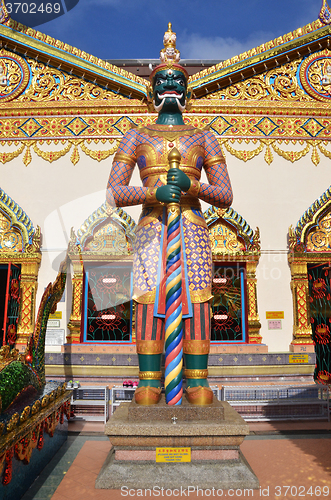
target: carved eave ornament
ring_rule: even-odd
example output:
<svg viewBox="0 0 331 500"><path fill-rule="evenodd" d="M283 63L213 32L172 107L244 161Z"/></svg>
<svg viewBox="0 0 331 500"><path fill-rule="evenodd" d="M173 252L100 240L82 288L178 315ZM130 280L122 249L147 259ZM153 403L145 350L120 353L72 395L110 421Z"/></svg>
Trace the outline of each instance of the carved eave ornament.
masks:
<svg viewBox="0 0 331 500"><path fill-rule="evenodd" d="M329 187L304 213L298 222L295 229L291 226L289 229L289 261L297 260L308 261L314 262L317 261L325 262L330 260L331 256L331 187Z"/></svg>
<svg viewBox="0 0 331 500"><path fill-rule="evenodd" d="M98 261L102 260L106 261L110 259L131 260L133 251L135 222L122 208L112 208L106 203L104 203L88 217L77 232L77 237L73 229L71 233L71 239L69 247L69 255L71 259L79 257L81 259L88 261Z"/></svg>
<svg viewBox="0 0 331 500"><path fill-rule="evenodd" d="M19 262L28 259L36 259L39 263L41 259L40 245L41 247L41 237L39 225L35 230L30 219L20 206L0 188L0 261L5 262L14 261Z"/></svg>
<svg viewBox="0 0 331 500"><path fill-rule="evenodd" d="M220 209L213 206L203 213L209 229L212 245L213 260L218 261L234 260L237 261L258 260L261 253L259 228L254 232L242 216L240 215L231 207L227 209Z"/></svg>
<svg viewBox="0 0 331 500"><path fill-rule="evenodd" d="M89 81L102 89L107 89L131 99L145 101L147 95L146 90L146 80L87 53L44 34L34 29L25 26L9 18L2 0L3 14L0 23L0 46L4 49L25 57L33 59L47 66L59 69L84 80ZM328 21L328 4L324 1L319 17L316 21L294 31L286 34L241 54L191 76L189 80L189 86L193 93L193 98L198 100L232 85L288 63L294 60L329 47L331 27Z"/></svg>

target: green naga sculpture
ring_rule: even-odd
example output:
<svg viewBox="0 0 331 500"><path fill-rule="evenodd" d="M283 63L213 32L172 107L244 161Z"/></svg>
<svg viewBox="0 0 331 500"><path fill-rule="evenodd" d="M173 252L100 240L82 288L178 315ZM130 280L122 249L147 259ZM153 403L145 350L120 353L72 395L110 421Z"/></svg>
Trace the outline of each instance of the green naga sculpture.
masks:
<svg viewBox="0 0 331 500"><path fill-rule="evenodd" d="M3 346L0 350L0 414L9 409L11 405L18 402L22 397L28 393L36 394L44 388L45 384L45 340L47 323L50 313L55 312L57 305L63 294L66 281L67 258L61 263L59 272L55 281L47 286L42 297L33 334L31 335L24 353L20 355L17 349L10 350L9 345Z"/></svg>

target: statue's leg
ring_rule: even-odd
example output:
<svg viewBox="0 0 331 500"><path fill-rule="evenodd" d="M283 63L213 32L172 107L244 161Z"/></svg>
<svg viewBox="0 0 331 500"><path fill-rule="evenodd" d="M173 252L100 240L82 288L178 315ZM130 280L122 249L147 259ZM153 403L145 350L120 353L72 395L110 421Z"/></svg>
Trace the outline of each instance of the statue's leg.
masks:
<svg viewBox="0 0 331 500"><path fill-rule="evenodd" d="M136 303L136 320L135 318L137 350L139 367L139 385L135 392L135 400L138 404L145 405L155 404L160 400L161 394L161 360L164 344L164 321L153 316L154 308L154 304L140 304Z"/></svg>
<svg viewBox="0 0 331 500"><path fill-rule="evenodd" d="M204 303L192 304L193 308L193 317L185 320L183 350L184 354L186 385L186 396L190 403L194 404L203 405L211 404L213 399L213 393L209 386L207 378L208 374L208 357L210 345L210 305L208 301Z"/></svg>

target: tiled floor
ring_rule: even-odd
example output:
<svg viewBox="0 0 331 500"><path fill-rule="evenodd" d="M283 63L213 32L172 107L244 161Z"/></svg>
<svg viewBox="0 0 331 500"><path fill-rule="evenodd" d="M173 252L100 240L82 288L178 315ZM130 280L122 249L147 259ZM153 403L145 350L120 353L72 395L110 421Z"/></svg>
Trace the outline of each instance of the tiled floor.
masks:
<svg viewBox="0 0 331 500"><path fill-rule="evenodd" d="M223 497L244 498L298 499L303 498L314 500L321 498L331 499L331 425L327 422L308 422L253 423L250 425L251 435L246 438L241 448L244 455L260 481L261 488L253 493L244 490L223 492ZM103 424L81 423L75 422L70 424L70 432L68 440L23 498L23 500L47 500L119 500L126 497L119 490L95 490L94 483L99 471L110 449L110 443L103 433ZM208 489L205 495L200 490L188 493L191 499L207 497ZM160 492L160 498L171 498L177 496L168 491L168 494ZM137 493L127 498L139 498L146 495ZM209 496L218 497L220 493L210 491ZM199 486L197 477L195 487ZM157 477L154 482L157 486ZM150 498L149 493L145 498Z"/></svg>

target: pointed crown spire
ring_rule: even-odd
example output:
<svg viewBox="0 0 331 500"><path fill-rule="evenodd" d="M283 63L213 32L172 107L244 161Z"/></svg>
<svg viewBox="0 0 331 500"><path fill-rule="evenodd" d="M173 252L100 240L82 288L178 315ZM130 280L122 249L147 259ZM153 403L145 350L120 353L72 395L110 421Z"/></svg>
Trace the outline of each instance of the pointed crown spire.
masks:
<svg viewBox="0 0 331 500"><path fill-rule="evenodd" d="M179 64L180 58L180 51L176 47L176 33L172 31L172 23L168 22L168 30L164 34L163 40L164 48L160 52L160 64L154 68L150 76L150 80L152 81L156 72L167 68L172 69L177 69L181 71L185 76L188 81L188 74L186 70Z"/></svg>
<svg viewBox="0 0 331 500"><path fill-rule="evenodd" d="M180 59L180 52L176 48L176 33L172 31L172 23L168 22L168 29L165 33L163 39L164 48L160 52L160 58L161 62L166 62L169 60L171 60L178 63Z"/></svg>

